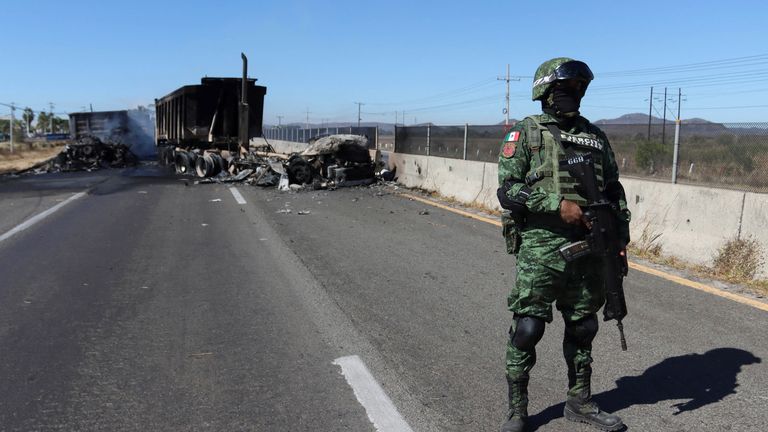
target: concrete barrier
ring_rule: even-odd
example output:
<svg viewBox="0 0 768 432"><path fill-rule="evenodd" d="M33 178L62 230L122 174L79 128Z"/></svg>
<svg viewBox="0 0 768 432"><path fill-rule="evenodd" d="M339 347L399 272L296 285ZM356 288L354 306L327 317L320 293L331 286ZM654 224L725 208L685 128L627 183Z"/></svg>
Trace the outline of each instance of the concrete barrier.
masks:
<svg viewBox="0 0 768 432"><path fill-rule="evenodd" d="M632 229L632 237L638 241L644 230L650 235L660 235L658 242L665 252L696 263L710 263L714 254L727 240L738 237L744 193L740 192L685 185L663 183L633 179L622 179L628 199L628 205L633 214Z"/></svg>

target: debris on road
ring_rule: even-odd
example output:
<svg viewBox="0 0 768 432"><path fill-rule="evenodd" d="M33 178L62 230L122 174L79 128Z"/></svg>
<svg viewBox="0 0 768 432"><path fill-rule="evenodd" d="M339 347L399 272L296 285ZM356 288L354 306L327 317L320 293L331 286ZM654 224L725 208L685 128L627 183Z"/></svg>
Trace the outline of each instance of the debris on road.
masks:
<svg viewBox="0 0 768 432"><path fill-rule="evenodd" d="M298 215L307 215L311 214L311 211L307 210L302 210L297 212Z"/></svg>
<svg viewBox="0 0 768 432"><path fill-rule="evenodd" d="M92 171L104 168L120 168L138 165L138 157L132 153L128 145L121 143L104 142L94 136L85 136L64 146L64 149L56 156L19 173L20 174L35 174L55 172Z"/></svg>
<svg viewBox="0 0 768 432"><path fill-rule="evenodd" d="M323 189L332 190L338 187L363 186L373 184L380 180L388 182L394 180L394 172L382 167L383 163L375 162L367 146L368 138L361 135L340 134L320 137L310 140L309 146L302 152L285 156L263 152L252 152L245 155L236 155L226 150L206 150L174 148L169 155L177 174L198 176L196 184L237 182L264 187L276 187L283 192L297 192L308 189L318 190Z"/></svg>

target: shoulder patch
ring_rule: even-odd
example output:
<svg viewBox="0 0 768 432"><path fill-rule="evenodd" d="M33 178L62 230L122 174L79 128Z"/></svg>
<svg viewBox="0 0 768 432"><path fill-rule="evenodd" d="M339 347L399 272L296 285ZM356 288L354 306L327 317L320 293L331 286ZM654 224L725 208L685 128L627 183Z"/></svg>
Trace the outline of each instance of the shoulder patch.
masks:
<svg viewBox="0 0 768 432"><path fill-rule="evenodd" d="M515 142L519 141L520 137L520 131L513 131L509 132L505 140L505 142Z"/></svg>
<svg viewBox="0 0 768 432"><path fill-rule="evenodd" d="M509 158L513 157L516 151L516 142L514 141L506 141L502 149L502 154L505 158ZM513 132L515 133L519 135L519 132Z"/></svg>

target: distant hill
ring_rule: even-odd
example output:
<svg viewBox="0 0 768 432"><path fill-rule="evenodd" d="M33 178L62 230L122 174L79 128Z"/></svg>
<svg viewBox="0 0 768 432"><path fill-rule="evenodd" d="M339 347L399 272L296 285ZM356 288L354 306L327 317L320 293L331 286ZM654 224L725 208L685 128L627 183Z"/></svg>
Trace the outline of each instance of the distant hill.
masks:
<svg viewBox="0 0 768 432"><path fill-rule="evenodd" d="M592 123L599 125L621 124L625 125L632 124L643 124L647 125L649 117L647 114L639 113L632 113L630 114L626 114L614 119L603 119L595 121ZM716 123L700 118L682 119L683 124L705 124L716 125ZM654 125L663 123L664 119L653 116L651 118L651 124ZM667 118L665 122L674 124L674 118Z"/></svg>
<svg viewBox="0 0 768 432"><path fill-rule="evenodd" d="M637 113L629 113L613 119L603 119L592 122L598 125L617 124L648 124L649 117L647 114ZM652 115L651 120L651 124L659 124L663 123L663 119L653 116ZM669 119L666 121L670 121Z"/></svg>

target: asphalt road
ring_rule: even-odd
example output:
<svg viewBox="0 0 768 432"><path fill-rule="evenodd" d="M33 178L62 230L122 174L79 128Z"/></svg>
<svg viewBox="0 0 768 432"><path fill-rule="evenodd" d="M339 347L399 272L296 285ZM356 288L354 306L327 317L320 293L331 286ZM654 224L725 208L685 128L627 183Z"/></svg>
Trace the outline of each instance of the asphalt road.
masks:
<svg viewBox="0 0 768 432"><path fill-rule="evenodd" d="M237 185L246 203L239 204L226 184L194 184L151 168L42 176L0 180L0 235L83 190L89 194L70 202L36 224L0 242L0 431L376 431L376 407L364 408L365 394L334 361L357 355L413 431L497 431L507 407L503 355L511 314L506 311L506 293L514 277L514 260L504 253L498 227L407 199L384 187L286 193ZM630 314L625 323L630 351L620 352L615 326L605 322L595 342L594 393L605 409L616 411L634 431L764 431L768 425L767 312L632 270L625 283ZM532 425L540 431L587 431L591 428L568 422L561 417L567 381L561 352L562 324L558 316L538 346L538 361L530 383Z"/></svg>

